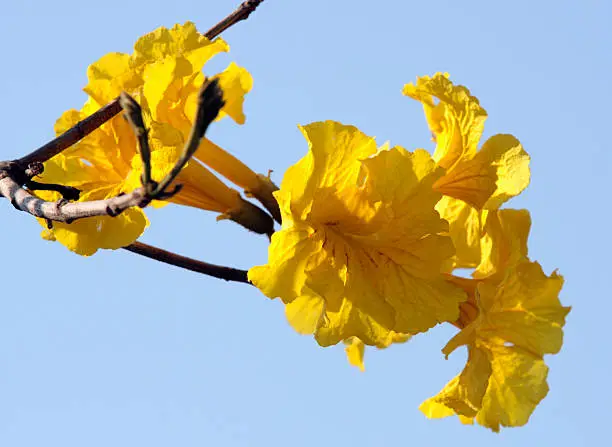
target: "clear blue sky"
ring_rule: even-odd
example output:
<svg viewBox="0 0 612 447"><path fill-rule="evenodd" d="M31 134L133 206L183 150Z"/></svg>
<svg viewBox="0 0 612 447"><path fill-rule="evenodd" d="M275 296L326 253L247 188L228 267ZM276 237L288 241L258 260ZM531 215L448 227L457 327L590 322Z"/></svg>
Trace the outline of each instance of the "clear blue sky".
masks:
<svg viewBox="0 0 612 447"><path fill-rule="evenodd" d="M212 137L260 172L275 169L275 180L307 151L296 125L329 118L356 125L369 134L409 148L432 147L420 105L400 94L403 85L421 75L447 70L455 81L468 86L489 112L485 134L514 133L532 156L532 184L507 206L530 208L534 220L529 254L549 272L558 267L567 280L561 300L574 308L568 319L564 349L548 359L550 392L526 426L496 435L480 427L464 427L454 418L430 422L417 409L421 401L436 392L464 366L464 355L456 353L446 362L439 351L453 331L441 327L404 345L367 355L366 374L348 366L341 347L320 349L312 339L295 334L285 321L282 307L248 286L228 283L169 267L122 251L101 253L86 260L39 238L40 227L31 217L14 211L6 201L0 201L2 284L0 295L0 446L241 446L527 445L590 446L608 437L612 358L607 335L612 307L609 288L610 214L612 66L612 5L604 1L442 1L266 0L252 18L223 35L233 48L229 57L218 57L211 70L234 60L251 70L255 86L246 103L247 125L240 127L225 120L212 128ZM102 2L26 1L5 3L0 13L1 159L15 158L51 139L53 122L64 110L83 105L86 67L108 51L130 51L137 37L158 27L192 19L203 32L237 5L235 0ZM267 242L227 222L216 223L212 214L174 207L148 213L153 223L143 240L203 260L247 268L266 261Z"/></svg>

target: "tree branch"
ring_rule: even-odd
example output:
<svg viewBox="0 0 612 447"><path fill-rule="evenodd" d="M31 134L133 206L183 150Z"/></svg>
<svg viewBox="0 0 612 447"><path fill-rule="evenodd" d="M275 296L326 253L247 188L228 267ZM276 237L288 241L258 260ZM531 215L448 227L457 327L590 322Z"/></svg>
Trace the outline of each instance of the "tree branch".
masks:
<svg viewBox="0 0 612 447"><path fill-rule="evenodd" d="M35 162L44 162L57 155L77 142L101 126L122 111L122 109L117 98L110 103L101 108L59 136L27 155L16 161L25 169L31 164Z"/></svg>
<svg viewBox="0 0 612 447"><path fill-rule="evenodd" d="M124 249L136 254L171 265L224 280L251 284L248 279L247 271L208 263L179 255L159 248L136 241L132 244L124 248Z"/></svg>
<svg viewBox="0 0 612 447"><path fill-rule="evenodd" d="M31 153L17 160L17 161L24 171L31 163L38 162L44 162L68 148L98 128L121 112L122 109L119 103L119 98L115 98L114 100L83 120L61 135L42 146ZM242 20L246 20L249 16L264 0L246 0L238 8L206 32L204 36L211 40L213 39L229 28Z"/></svg>
<svg viewBox="0 0 612 447"><path fill-rule="evenodd" d="M179 191L181 186L176 186L171 192L167 190L190 158L209 125L215 119L223 105L223 94L218 84L218 79L205 81L200 91L198 109L190 138L186 145L181 157L173 168L158 185L152 180L128 194L102 200L79 202L69 202L64 199L54 202L44 201L22 188L22 184L29 181L19 170L19 164L15 162L0 162L0 195L8 198L16 209L29 213L34 216L52 221L69 223L82 218L107 215L113 217L132 207L145 207L153 200L157 199L162 200L167 199ZM122 101L128 108L127 112L130 117L130 123L137 125L142 119L140 115L140 107L134 107L135 101L126 94ZM148 143L141 142L146 148L141 147L141 154L144 163L148 154ZM56 190L57 185L50 185L47 189ZM136 128L137 133L142 129Z"/></svg>
<svg viewBox="0 0 612 447"><path fill-rule="evenodd" d="M207 31L204 35L211 40L232 26L241 21L247 19L263 1L264 0L246 0L236 10Z"/></svg>
<svg viewBox="0 0 612 447"><path fill-rule="evenodd" d="M69 202L64 199L54 202L45 201L33 195L24 189L11 176L0 177L0 194L10 200L12 205L17 209L28 213L34 216L52 221L69 223L82 218L108 215L113 217L131 207L141 206L146 202L151 202L142 187L135 190L130 193L108 199L83 202Z"/></svg>

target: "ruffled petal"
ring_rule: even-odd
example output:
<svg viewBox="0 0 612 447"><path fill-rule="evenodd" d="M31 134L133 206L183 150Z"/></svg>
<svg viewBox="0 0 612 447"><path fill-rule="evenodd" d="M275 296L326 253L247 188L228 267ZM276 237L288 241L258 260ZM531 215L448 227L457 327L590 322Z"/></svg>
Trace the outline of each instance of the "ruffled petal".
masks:
<svg viewBox="0 0 612 447"><path fill-rule="evenodd" d="M458 318L458 303L465 299L464 291L444 279L440 272L442 265L454 252L450 238L439 234L448 230L446 223L433 208L441 196L431 188L442 173L425 151L410 153L401 148L377 151L375 141L352 127L333 122L323 122L302 128L309 142L310 153L288 171L276 196L279 200L283 216L283 229L274 235L269 251L268 265L251 269L249 277L270 298L279 297L287 304L299 297L310 297L318 303L311 307L300 303L300 307L321 310L321 318L309 317L307 321L316 321L315 339L323 346L335 344L350 337L358 337L364 344L387 347L392 333L415 333L425 331L439 322Z"/></svg>
<svg viewBox="0 0 612 447"><path fill-rule="evenodd" d="M437 143L433 159L443 168L450 169L461 159L469 159L476 153L478 144L484 128L484 123L487 116L486 111L481 107L477 98L471 95L469 90L462 86L456 86L448 79L448 74L436 73L433 77L425 76L417 78L417 82L406 84L403 90L403 94L423 103L428 123ZM435 99L440 100L436 105Z"/></svg>

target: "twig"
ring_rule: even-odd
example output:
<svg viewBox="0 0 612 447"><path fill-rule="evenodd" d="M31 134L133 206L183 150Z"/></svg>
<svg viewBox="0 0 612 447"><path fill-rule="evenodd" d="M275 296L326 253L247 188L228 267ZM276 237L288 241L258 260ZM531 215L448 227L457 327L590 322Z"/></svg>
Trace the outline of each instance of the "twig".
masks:
<svg viewBox="0 0 612 447"><path fill-rule="evenodd" d="M208 263L179 255L159 248L136 241L132 244L124 248L125 250L168 264L224 280L251 284L248 280L247 271Z"/></svg>
<svg viewBox="0 0 612 447"><path fill-rule="evenodd" d="M44 201L25 190L10 176L0 177L0 195L8 198L16 209L26 212L34 216L52 221L70 223L78 219L97 216L115 216L131 207L140 206L145 202L150 201L145 192L144 188L138 188L130 193L103 200L80 202L69 202L63 198L57 202Z"/></svg>
<svg viewBox="0 0 612 447"><path fill-rule="evenodd" d="M121 107L117 99L116 99L98 110L88 117L78 123L63 134L47 143L31 153L17 160L24 169L34 162L44 162L68 148L101 126L122 111Z"/></svg>
<svg viewBox="0 0 612 447"><path fill-rule="evenodd" d="M198 145L200 140L204 135L210 123L215 119L223 105L222 92L216 79L203 84L199 98L199 105L190 140L186 145L183 155L174 167L158 185L151 180L130 193L103 200L71 203L64 199L57 202L49 202L36 197L22 188L22 184L26 183L30 180L19 178L18 162L6 162L0 163L0 194L9 199L15 208L46 220L69 223L82 218L108 215L113 217L132 207L145 207L153 200L158 199L162 200L170 197L179 191L180 187L175 187L174 191L165 191L175 179L194 152L193 145ZM136 116L140 113L140 108L134 108L130 101L126 100L127 107L131 107L128 111L136 123L143 119ZM57 190L55 185L50 185L51 190ZM141 143L148 148L148 143Z"/></svg>
<svg viewBox="0 0 612 447"><path fill-rule="evenodd" d="M247 19L263 1L264 0L247 0L242 3L235 11L211 28L205 35L207 38L212 39L220 34L224 31L240 21Z"/></svg>
<svg viewBox="0 0 612 447"><path fill-rule="evenodd" d="M25 182L25 186L31 191L55 191L60 193L64 199L69 200L78 200L80 196L80 190L74 187L56 184L52 184L42 183L30 180Z"/></svg>
<svg viewBox="0 0 612 447"><path fill-rule="evenodd" d="M37 149L31 153L17 160L22 169L26 169L32 162L44 162L68 148L98 128L121 112L122 109L119 103L119 97L115 99L61 135ZM249 16L263 0L247 0L241 4L238 8L206 32L204 36L211 40L213 39L229 28L242 20L246 20Z"/></svg>

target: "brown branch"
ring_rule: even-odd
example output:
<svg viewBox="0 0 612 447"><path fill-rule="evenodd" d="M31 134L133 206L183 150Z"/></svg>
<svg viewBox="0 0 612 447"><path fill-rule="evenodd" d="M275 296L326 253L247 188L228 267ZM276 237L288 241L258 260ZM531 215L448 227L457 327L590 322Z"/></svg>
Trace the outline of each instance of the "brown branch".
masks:
<svg viewBox="0 0 612 447"><path fill-rule="evenodd" d="M110 103L101 108L88 117L78 123L60 136L54 139L27 155L16 161L25 169L31 164L35 162L44 162L68 148L101 126L122 111L122 109L117 98Z"/></svg>
<svg viewBox="0 0 612 447"><path fill-rule="evenodd" d="M179 191L180 187L175 187L173 191L167 191L168 187L176 178L194 151L193 147L198 145L209 125L217 116L223 105L223 94L218 84L217 79L205 82L200 90L198 109L190 138L186 145L182 156L172 170L158 185L152 180L128 194L102 200L79 202L69 202L63 198L57 202L44 201L22 188L22 184L29 180L19 178L19 164L15 162L6 162L0 163L0 195L8 198L16 209L29 213L37 217L53 221L69 223L82 218L107 215L113 217L132 207L145 207L153 200L157 199L162 200L167 199ZM138 123L142 118L135 115L140 115L140 108L134 108L132 103L127 98L124 102L129 107L128 112L132 119L129 123ZM145 157L146 149L140 153ZM51 190L57 185L50 185ZM148 142L143 144L148 148Z"/></svg>
<svg viewBox="0 0 612 447"><path fill-rule="evenodd" d="M207 31L204 35L211 40L232 26L241 21L247 19L263 1L264 0L246 0L236 10Z"/></svg>
<svg viewBox="0 0 612 447"><path fill-rule="evenodd" d="M179 255L159 248L136 241L132 244L124 248L125 250L171 265L224 280L251 284L248 279L247 271L208 263Z"/></svg>
<svg viewBox="0 0 612 447"><path fill-rule="evenodd" d="M10 176L0 177L0 195L8 198L16 209L26 212L34 216L52 221L69 223L82 218L100 216L116 216L130 207L143 206L150 201L143 188L138 188L130 193L108 199L84 202L69 202L64 199L54 202L45 201L33 195L25 189Z"/></svg>
<svg viewBox="0 0 612 447"><path fill-rule="evenodd" d="M27 169L30 164L36 162L44 162L68 148L98 128L121 112L122 109L119 103L119 97L115 99L61 135L42 146L31 153L17 160L22 169ZM249 16L263 0L246 0L238 8L206 32L204 36L211 40L213 39L229 28L242 20L246 20Z"/></svg>

